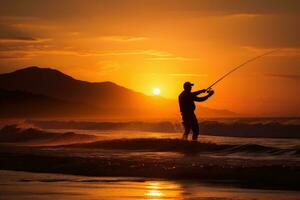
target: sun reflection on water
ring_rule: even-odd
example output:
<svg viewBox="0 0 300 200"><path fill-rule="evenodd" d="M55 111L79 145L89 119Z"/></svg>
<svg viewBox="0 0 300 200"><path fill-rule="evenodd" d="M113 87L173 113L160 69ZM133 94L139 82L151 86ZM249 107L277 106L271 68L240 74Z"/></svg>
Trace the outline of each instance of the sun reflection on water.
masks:
<svg viewBox="0 0 300 200"><path fill-rule="evenodd" d="M164 199L164 197L168 197L166 198L172 197L177 198L181 196L179 188L179 185L176 184L171 182L160 182L152 181L147 183L146 188L145 198L149 199L154 200Z"/></svg>

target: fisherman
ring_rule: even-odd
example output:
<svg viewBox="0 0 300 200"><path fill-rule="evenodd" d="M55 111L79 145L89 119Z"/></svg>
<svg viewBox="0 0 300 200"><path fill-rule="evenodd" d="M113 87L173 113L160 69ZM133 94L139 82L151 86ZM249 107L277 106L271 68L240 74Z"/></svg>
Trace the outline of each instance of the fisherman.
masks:
<svg viewBox="0 0 300 200"><path fill-rule="evenodd" d="M198 122L196 116L194 112L196 107L194 102L201 102L206 100L215 93L213 92L215 91L205 89L192 92L192 88L193 84L189 82L185 82L183 86L184 89L179 96L179 102L180 110L182 117L184 129L184 133L183 134L182 139L186 140L188 139L188 135L191 129L192 129L193 134L192 139L196 142L199 134L199 127ZM202 93L207 93L205 92L209 93L207 95L202 97L198 97L198 95Z"/></svg>

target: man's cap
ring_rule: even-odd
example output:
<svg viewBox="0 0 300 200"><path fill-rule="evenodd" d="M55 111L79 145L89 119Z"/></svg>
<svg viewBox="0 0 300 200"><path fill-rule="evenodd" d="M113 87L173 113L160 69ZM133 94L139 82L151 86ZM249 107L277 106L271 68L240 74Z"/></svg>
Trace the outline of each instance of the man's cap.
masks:
<svg viewBox="0 0 300 200"><path fill-rule="evenodd" d="M190 82L185 82L183 86L185 87L183 88L187 87L195 85L194 84Z"/></svg>

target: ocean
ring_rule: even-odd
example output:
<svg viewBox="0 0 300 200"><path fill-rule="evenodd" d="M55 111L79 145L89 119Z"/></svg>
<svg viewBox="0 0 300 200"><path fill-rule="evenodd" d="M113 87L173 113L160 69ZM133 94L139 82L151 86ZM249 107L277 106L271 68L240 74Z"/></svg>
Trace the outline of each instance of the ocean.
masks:
<svg viewBox="0 0 300 200"><path fill-rule="evenodd" d="M181 140L181 133L176 124L172 130L167 122L156 122L155 130L149 129L152 123L148 124L137 122L119 125L115 122L103 125L103 122L80 122L39 121L35 123L27 121L18 125L2 126L0 133L0 171L1 186L0 193L0 199L104 199L167 199L230 199L234 200L247 199L300 199L300 140L295 132L288 137L284 136L272 138L268 137L233 137L214 135L210 132L201 134L198 142L186 141ZM251 130L259 124L274 126L274 121L263 121L243 120L248 132L251 123ZM280 125L287 126L293 131L297 130L297 119L288 121L282 120ZM86 123L93 124L87 128ZM20 192L14 193L17 187ZM221 121L217 123L230 123ZM243 134L241 129L238 134Z"/></svg>

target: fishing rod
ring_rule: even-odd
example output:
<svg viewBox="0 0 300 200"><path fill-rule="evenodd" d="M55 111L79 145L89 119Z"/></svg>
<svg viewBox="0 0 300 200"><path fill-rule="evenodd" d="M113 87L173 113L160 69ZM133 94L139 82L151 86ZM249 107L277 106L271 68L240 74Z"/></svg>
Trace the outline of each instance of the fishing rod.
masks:
<svg viewBox="0 0 300 200"><path fill-rule="evenodd" d="M271 51L270 51L255 57L248 60L237 66L227 73L217 80L206 89L206 92L209 92L212 88L212 87L218 83L226 77L235 71L249 63L254 61L260 58L273 53L280 50L281 49L276 49Z"/></svg>

